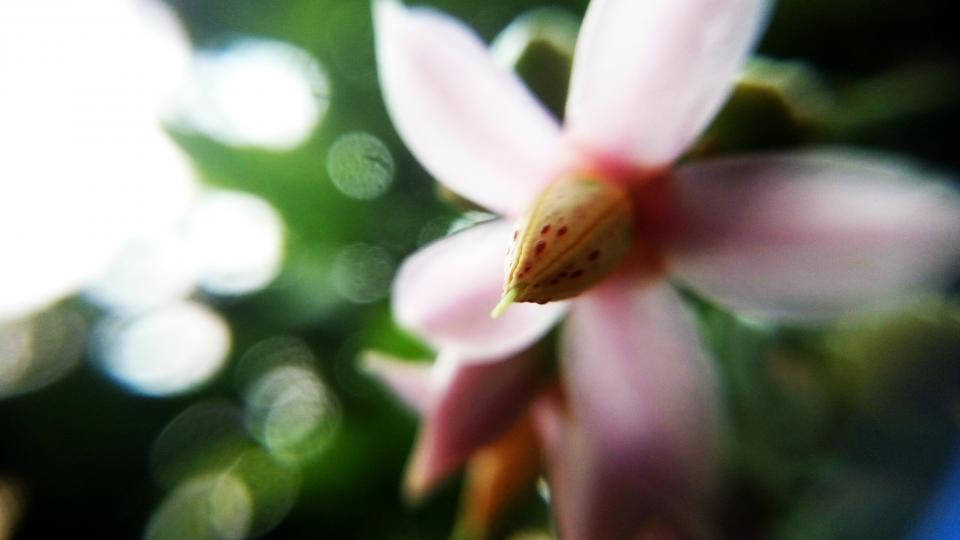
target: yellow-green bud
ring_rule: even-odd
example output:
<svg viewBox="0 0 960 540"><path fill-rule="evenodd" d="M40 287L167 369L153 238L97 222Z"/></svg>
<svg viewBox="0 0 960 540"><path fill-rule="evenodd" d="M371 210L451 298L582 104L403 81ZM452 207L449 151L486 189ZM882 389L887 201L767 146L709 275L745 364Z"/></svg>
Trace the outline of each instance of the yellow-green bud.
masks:
<svg viewBox="0 0 960 540"><path fill-rule="evenodd" d="M634 234L634 218L630 195L623 186L600 179L574 176L554 181L537 199L529 214L519 221L507 258L504 291L504 300L498 308L505 308L510 301L544 303L575 296L589 288L615 270L632 249Z"/></svg>

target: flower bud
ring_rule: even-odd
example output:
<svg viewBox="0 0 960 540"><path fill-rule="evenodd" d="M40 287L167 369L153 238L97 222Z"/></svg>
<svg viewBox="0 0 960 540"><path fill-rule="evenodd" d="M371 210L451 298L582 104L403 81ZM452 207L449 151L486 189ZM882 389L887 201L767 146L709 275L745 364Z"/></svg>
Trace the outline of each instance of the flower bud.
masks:
<svg viewBox="0 0 960 540"><path fill-rule="evenodd" d="M608 181L587 177L574 176L557 180L545 190L536 201L529 215L522 219L517 228L507 257L504 301L545 303L575 296L586 290L616 269L630 251L633 244L633 209L628 191L622 186Z"/></svg>

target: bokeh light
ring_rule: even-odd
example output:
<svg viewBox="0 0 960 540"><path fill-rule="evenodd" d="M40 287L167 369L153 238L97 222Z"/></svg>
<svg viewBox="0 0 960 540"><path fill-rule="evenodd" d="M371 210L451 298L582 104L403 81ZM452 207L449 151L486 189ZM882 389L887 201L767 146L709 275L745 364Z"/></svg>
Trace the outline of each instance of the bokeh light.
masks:
<svg viewBox="0 0 960 540"><path fill-rule="evenodd" d="M130 318L106 318L96 328L94 348L99 365L111 377L136 392L153 396L163 396L181 393L201 385L215 375L223 365L230 347L230 331L222 317L204 305L187 301L168 305Z"/></svg>
<svg viewBox="0 0 960 540"><path fill-rule="evenodd" d="M285 463L295 464L307 461L325 448L339 426L341 417L339 402L316 371L316 360L305 344L295 338L275 337L260 342L252 347L242 358L236 371L246 405L246 424L251 434L277 459Z"/></svg>
<svg viewBox="0 0 960 540"><path fill-rule="evenodd" d="M238 456L230 465L229 470L243 480L252 496L254 504L250 532L250 536L259 536L274 528L289 513L299 494L301 483L301 476L298 469L277 462L271 454L261 448L251 447Z"/></svg>
<svg viewBox="0 0 960 540"><path fill-rule="evenodd" d="M339 419L339 410L329 391L313 372L301 367L288 366L276 368L262 377L250 390L246 396L249 406L249 421L252 430L266 447L283 461L296 462L316 453L329 439Z"/></svg>
<svg viewBox="0 0 960 540"><path fill-rule="evenodd" d="M177 109L170 120L178 127L197 131L228 145L260 147L277 150L291 149L303 143L322 120L329 106L330 86L328 77L319 63L304 50L280 41L249 37L240 39L221 49L196 52L192 78L182 91Z"/></svg>
<svg viewBox="0 0 960 540"><path fill-rule="evenodd" d="M13 538L13 533L20 518L23 512L24 503L21 488L13 481L0 476L0 540L7 540Z"/></svg>
<svg viewBox="0 0 960 540"><path fill-rule="evenodd" d="M299 492L300 476L298 470L280 464L244 433L241 409L225 402L210 401L197 404L183 411L166 426L154 443L150 461L154 477L161 486L172 490L155 511L147 528L147 538L240 538L260 536L277 525L290 510Z"/></svg>
<svg viewBox="0 0 960 540"><path fill-rule="evenodd" d="M218 190L203 194L188 212L182 230L187 252L194 264L199 285L208 292L221 295L234 295L252 292L265 286L277 275L283 258L284 230L281 216L261 198L248 194Z"/></svg>
<svg viewBox="0 0 960 540"><path fill-rule="evenodd" d="M144 537L149 540L178 540L187 538L201 540L236 540L248 537L253 513L253 501L245 483L228 472L200 475L183 483L166 498L150 519Z"/></svg>
<svg viewBox="0 0 960 540"><path fill-rule="evenodd" d="M189 296L197 286L211 294L232 296L255 292L272 281L281 267L284 251L284 228L280 215L260 197L240 192L208 189L198 194L180 219L153 235L130 239L106 271L84 290L87 299L117 314L133 314Z"/></svg>
<svg viewBox="0 0 960 540"><path fill-rule="evenodd" d="M80 362L85 342L86 324L82 316L70 307L56 307L27 318L0 322L0 398L32 391L52 383L69 373Z"/></svg>
<svg viewBox="0 0 960 540"><path fill-rule="evenodd" d="M251 445L244 429L242 411L233 404L222 401L202 401L191 406L181 412L166 425L153 442L149 460L153 478L163 487L170 488L183 480L210 470L220 468Z"/></svg>
<svg viewBox="0 0 960 540"><path fill-rule="evenodd" d="M395 169L393 157L384 143L371 134L357 132L341 135L329 149L326 161L326 169L333 183L342 193L351 198L363 200L374 199L386 192L393 180Z"/></svg>
<svg viewBox="0 0 960 540"><path fill-rule="evenodd" d="M0 167L0 255L5 263L0 271L0 318L16 317L40 308L76 290L104 270L121 246L131 237L174 220L188 199L194 183L191 169L160 128L155 116L187 68L187 44L173 17L158 4L112 0L92 4L43 0L35 2L4 2L0 7L0 71L5 75L0 94L0 116L4 123L0 136L4 157Z"/></svg>
<svg viewBox="0 0 960 540"><path fill-rule="evenodd" d="M192 262L181 238L172 232L163 232L148 238L133 239L120 251L107 271L84 290L86 298L103 307L120 313L134 313L157 307L174 300L187 297L193 290L195 283L195 272Z"/></svg>
<svg viewBox="0 0 960 540"><path fill-rule="evenodd" d="M359 303L369 303L384 298L388 293L394 270L394 264L389 254L384 248L374 245L358 243L346 247L338 253L333 263L332 274L335 290L343 297L352 302Z"/></svg>

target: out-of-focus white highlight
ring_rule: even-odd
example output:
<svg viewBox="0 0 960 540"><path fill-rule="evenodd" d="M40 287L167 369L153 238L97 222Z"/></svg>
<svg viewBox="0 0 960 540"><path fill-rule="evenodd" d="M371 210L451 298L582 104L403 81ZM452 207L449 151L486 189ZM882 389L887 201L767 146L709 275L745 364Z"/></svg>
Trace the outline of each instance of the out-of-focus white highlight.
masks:
<svg viewBox="0 0 960 540"><path fill-rule="evenodd" d="M387 295L394 270L394 263L386 250L378 246L358 243L344 248L336 257L333 264L332 273L334 288L342 296L348 300L357 303L370 303L381 299Z"/></svg>
<svg viewBox="0 0 960 540"><path fill-rule="evenodd" d="M214 376L223 365L230 347L230 333L226 322L217 314L203 305L190 302L181 302L148 312L128 320L106 320L97 331L95 344L101 366L110 376L137 392L154 396L163 396L184 392L204 383Z"/></svg>
<svg viewBox="0 0 960 540"><path fill-rule="evenodd" d="M248 404L248 421L256 436L273 455L284 462L295 462L312 455L323 447L338 424L340 416L338 404L330 393L326 386L312 370L298 366L282 366L273 369L252 385L245 397Z"/></svg>
<svg viewBox="0 0 960 540"><path fill-rule="evenodd" d="M376 137L370 134L357 132L343 135L338 138L328 151L326 162L326 169L333 183L341 192L349 197L362 200L373 199L380 196L388 189L394 178L395 166L393 158L388 148Z"/></svg>
<svg viewBox="0 0 960 540"><path fill-rule="evenodd" d="M168 496L150 519L144 537L149 540L178 540L183 538L229 540L246 538L249 534L254 511L254 500L246 484L239 478L227 472L197 476L183 483Z"/></svg>
<svg viewBox="0 0 960 540"><path fill-rule="evenodd" d="M32 321L17 321L3 324L0 328L0 396L5 395L21 381L30 368L33 358L33 328Z"/></svg>
<svg viewBox="0 0 960 540"><path fill-rule="evenodd" d="M258 197L237 192L218 191L207 194L198 199L187 215L183 228L184 239L188 253L195 266L199 285L210 293L229 295L248 293L260 289L271 281L279 270L283 256L284 229L281 217L270 205Z"/></svg>
<svg viewBox="0 0 960 540"><path fill-rule="evenodd" d="M181 240L170 231L149 238L135 239L124 247L107 271L85 290L87 298L101 306L123 313L133 313L160 306L172 300L188 296L193 289L195 282L195 272Z"/></svg>
<svg viewBox="0 0 960 540"><path fill-rule="evenodd" d="M315 370L316 359L306 344L295 338L281 336L267 339L256 344L241 358L236 371L246 404L245 421L248 429L278 461L295 465L314 456L325 447L339 426L341 414L339 403Z"/></svg>
<svg viewBox="0 0 960 540"><path fill-rule="evenodd" d="M155 512L147 529L147 538L217 538L245 538L261 536L274 527L286 516L296 499L300 484L298 468L283 466L265 450L248 437L244 430L242 411L228 401L209 401L193 405L181 413L164 428L154 443L149 463L158 484L174 490Z"/></svg>
<svg viewBox="0 0 960 540"><path fill-rule="evenodd" d="M186 297L198 286L210 293L221 295L239 295L253 292L267 285L278 274L283 258L284 229L281 217L268 203L255 195L222 190L209 190L197 196L181 219L163 231L129 241L102 275L84 290L88 299L117 314L126 315L135 314Z"/></svg>
<svg viewBox="0 0 960 540"><path fill-rule="evenodd" d="M173 120L177 125L198 131L223 143L235 146L255 146L279 150L292 149L306 140L325 114L329 105L330 82L327 75L318 62L305 51L284 42L264 39L243 38L220 50L199 51L194 57L193 77L183 90Z"/></svg>
<svg viewBox="0 0 960 540"><path fill-rule="evenodd" d="M55 308L28 318L0 323L0 398L20 394L38 389L59 380L78 364L82 355L86 325L82 317L74 311L67 308Z"/></svg>
<svg viewBox="0 0 960 540"><path fill-rule="evenodd" d="M189 167L160 129L155 116L188 66L188 47L173 17L159 4L121 0L105 0L92 3L49 0L30 2L7 2L0 4L0 68L4 81L0 88L0 116L4 123L0 138L4 157L0 165L0 239L0 319L24 315L74 291L103 270L129 236L152 229L174 218L187 202L194 180Z"/></svg>

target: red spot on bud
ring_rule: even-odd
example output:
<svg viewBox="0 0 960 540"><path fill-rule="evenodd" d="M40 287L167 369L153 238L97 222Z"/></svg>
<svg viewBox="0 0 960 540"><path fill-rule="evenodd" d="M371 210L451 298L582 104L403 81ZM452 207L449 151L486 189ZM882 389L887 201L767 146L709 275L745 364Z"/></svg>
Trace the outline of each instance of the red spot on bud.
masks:
<svg viewBox="0 0 960 540"><path fill-rule="evenodd" d="M563 226L559 228L557 232L557 236L562 236L566 234L568 229L567 228L566 226Z"/></svg>
<svg viewBox="0 0 960 540"><path fill-rule="evenodd" d="M544 235L548 233L550 231L551 227L549 224L548 225L544 225L541 229L540 234Z"/></svg>
<svg viewBox="0 0 960 540"><path fill-rule="evenodd" d="M599 250L594 250L589 254L588 259L590 261L594 261L598 258L600 254Z"/></svg>
<svg viewBox="0 0 960 540"><path fill-rule="evenodd" d="M538 254L542 253L545 250L546 246L546 242L542 241L539 241L535 246L535 253Z"/></svg>

